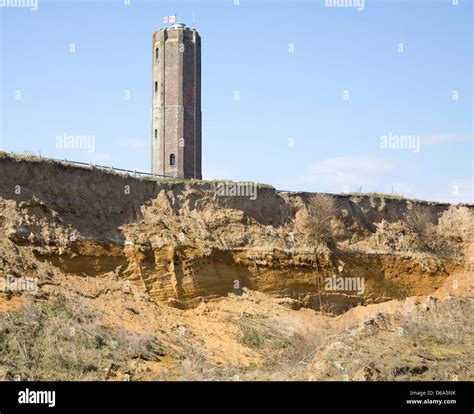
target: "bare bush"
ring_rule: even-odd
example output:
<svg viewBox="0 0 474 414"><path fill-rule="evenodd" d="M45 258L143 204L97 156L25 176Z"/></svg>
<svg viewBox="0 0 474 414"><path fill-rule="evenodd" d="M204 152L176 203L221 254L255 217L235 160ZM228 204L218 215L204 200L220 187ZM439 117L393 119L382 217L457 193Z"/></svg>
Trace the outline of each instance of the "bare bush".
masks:
<svg viewBox="0 0 474 414"><path fill-rule="evenodd" d="M442 226L435 226L433 222L435 218L435 214L429 206L421 205L417 204L412 206L411 210L405 215L405 222L408 227L416 237L419 249L430 251L439 255L453 257L459 255L459 247L456 242L460 240L459 232L456 233L451 227L446 232L446 219L443 219ZM451 225L453 223L447 222Z"/></svg>
<svg viewBox="0 0 474 414"><path fill-rule="evenodd" d="M302 225L302 230L318 243L328 241L331 235L331 220L334 214L334 202L332 197L324 194L314 194L308 198L305 208L301 213Z"/></svg>
<svg viewBox="0 0 474 414"><path fill-rule="evenodd" d="M409 229L417 236L419 244L419 248L423 249L429 246L434 237L435 233L433 222L434 215L429 206L418 204L414 204L411 208L405 215L405 221Z"/></svg>
<svg viewBox="0 0 474 414"><path fill-rule="evenodd" d="M425 236L429 232L432 225L433 214L431 210L428 206L418 204L414 204L405 216L405 220L408 227L415 233L421 236Z"/></svg>

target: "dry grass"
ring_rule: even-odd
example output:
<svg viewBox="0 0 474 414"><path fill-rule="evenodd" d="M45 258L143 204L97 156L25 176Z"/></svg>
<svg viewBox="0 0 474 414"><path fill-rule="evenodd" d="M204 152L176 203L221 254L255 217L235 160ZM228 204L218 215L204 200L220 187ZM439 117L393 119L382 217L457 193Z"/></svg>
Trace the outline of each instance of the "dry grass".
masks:
<svg viewBox="0 0 474 414"><path fill-rule="evenodd" d="M102 325L100 315L78 304L73 304L60 295L52 302L32 302L20 311L0 316L0 365L7 380L18 377L24 380L96 380L105 379L109 368L113 366L125 367L130 360L137 358L152 360L163 354L163 350L155 338L147 335L137 335L120 328L113 330Z"/></svg>
<svg viewBox="0 0 474 414"><path fill-rule="evenodd" d="M309 365L295 374L295 379L307 379L312 377L316 380L417 380L473 380L472 367L474 363L474 331L471 320L474 312L474 303L472 299L462 298L454 298L450 300L431 302L428 310L422 307L415 311L405 314L397 314L392 317L381 314L377 322L363 327L363 329L336 335L328 339L325 346L318 350ZM329 346L328 343L341 344L337 348Z"/></svg>
<svg viewBox="0 0 474 414"><path fill-rule="evenodd" d="M392 193L385 193L379 192L381 193L373 192L364 193L362 192L351 192L343 195L346 195L356 197L381 198L399 200L411 200L416 201L413 199L409 199L404 196L400 194Z"/></svg>
<svg viewBox="0 0 474 414"><path fill-rule="evenodd" d="M269 319L261 318L254 318L245 316L239 320L239 325L242 332L241 343L246 346L259 349L263 348L280 349L288 347L291 343L291 335L283 331L274 325Z"/></svg>

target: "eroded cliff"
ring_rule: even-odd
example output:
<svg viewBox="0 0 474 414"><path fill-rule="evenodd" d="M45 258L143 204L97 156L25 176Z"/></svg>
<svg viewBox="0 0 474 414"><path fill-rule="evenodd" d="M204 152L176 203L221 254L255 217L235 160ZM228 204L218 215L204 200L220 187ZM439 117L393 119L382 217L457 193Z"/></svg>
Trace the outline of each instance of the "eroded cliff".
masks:
<svg viewBox="0 0 474 414"><path fill-rule="evenodd" d="M330 311L339 313L357 304L367 304L429 293L440 287L447 277L466 268L466 253L470 248L474 227L473 206L430 203L380 195L329 195L335 207L330 222L331 236L323 243L315 240L307 227L309 194L277 192L273 187L258 185L255 199L247 196L222 195L215 189L219 182L145 179L36 159L13 158L3 153L0 157L0 254L3 258L0 273L38 278L42 283L56 273L92 277L108 275L143 287L151 296L179 307L195 306L203 298L237 294L246 288L293 299L292 306L320 309L320 302ZM428 212L434 244L420 246L417 233L407 223L412 210L420 205ZM324 288L325 280L332 277L364 279L364 291L330 290Z"/></svg>

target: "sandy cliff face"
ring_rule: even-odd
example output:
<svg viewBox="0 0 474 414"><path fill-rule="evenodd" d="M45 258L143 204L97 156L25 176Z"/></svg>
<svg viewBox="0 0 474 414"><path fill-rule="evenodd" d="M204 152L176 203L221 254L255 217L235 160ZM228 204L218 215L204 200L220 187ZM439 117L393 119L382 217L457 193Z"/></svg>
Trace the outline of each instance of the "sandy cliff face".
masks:
<svg viewBox="0 0 474 414"><path fill-rule="evenodd" d="M472 330L474 250L473 206L439 204L368 195L329 196L335 208L330 216L330 236L318 242L307 223L318 210L308 210L311 195L300 193L279 193L269 186L258 186L257 198L219 194L215 182L146 180L32 159L13 158L0 154L0 281L38 278L38 293L0 291L0 379L50 379L149 380L191 379L418 380L472 380L474 334ZM327 290L326 282L334 275L338 281L364 280L364 289ZM424 241L415 230L414 211L433 222Z"/></svg>
<svg viewBox="0 0 474 414"><path fill-rule="evenodd" d="M473 225L473 208L423 202L433 213L433 221L444 234L451 233L450 242L455 247L450 254L416 250L412 245L409 232L401 222L415 203L401 199L372 196L334 196L335 211L331 222L333 238L329 245L317 245L306 232L300 216L309 195L302 193L279 193L272 187L258 186L256 200L243 196L220 196L216 191L217 183L202 181L151 181L58 164L13 159L4 155L0 159L0 207L1 253L4 258L3 271L18 275L36 276L41 280L54 270L67 274L94 276L112 273L121 279L142 285L151 296L183 306L195 304L200 297L223 296L246 288L297 299L300 306L319 307L319 298L338 312L355 304L379 302L416 294L427 294L440 286L443 280L466 265L463 251L468 245ZM328 291L322 286L326 277L364 277L364 292Z"/></svg>

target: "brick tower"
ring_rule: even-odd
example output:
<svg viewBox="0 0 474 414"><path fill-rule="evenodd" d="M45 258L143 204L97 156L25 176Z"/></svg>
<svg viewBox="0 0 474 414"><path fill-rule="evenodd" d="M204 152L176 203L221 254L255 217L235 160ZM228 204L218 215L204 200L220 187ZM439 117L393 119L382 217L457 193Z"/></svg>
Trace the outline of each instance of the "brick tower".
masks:
<svg viewBox="0 0 474 414"><path fill-rule="evenodd" d="M187 28L183 23L176 23L171 26L160 29L153 34L152 47L153 58L152 113L152 173L183 178L202 179L201 164L201 41L197 30Z"/></svg>

